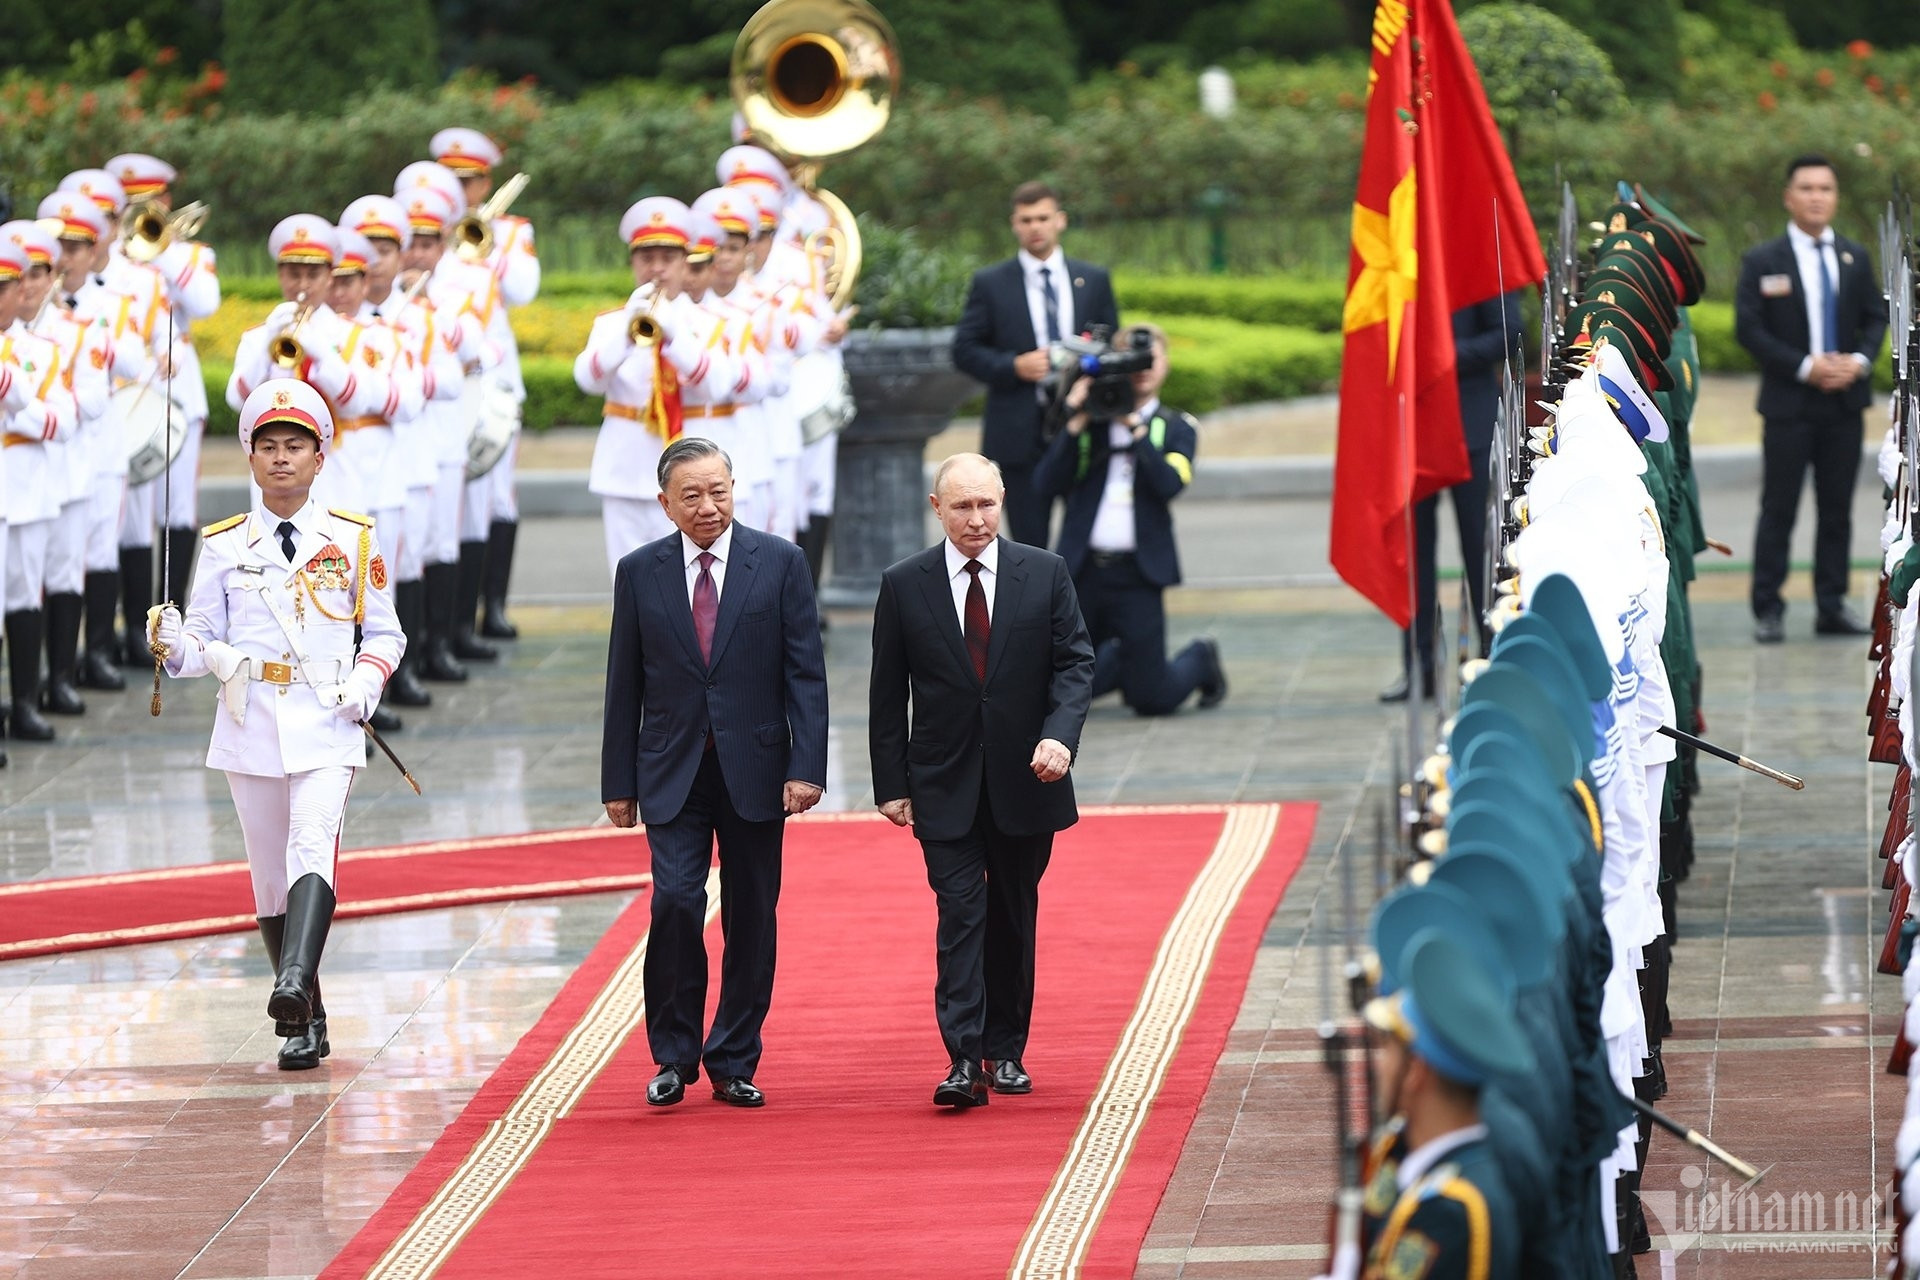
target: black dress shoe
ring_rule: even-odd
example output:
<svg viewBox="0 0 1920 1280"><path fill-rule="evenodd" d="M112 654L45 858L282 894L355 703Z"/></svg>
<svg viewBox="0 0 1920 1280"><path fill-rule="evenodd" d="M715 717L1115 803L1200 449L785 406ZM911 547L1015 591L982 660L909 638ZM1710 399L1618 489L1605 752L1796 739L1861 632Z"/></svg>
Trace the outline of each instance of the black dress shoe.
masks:
<svg viewBox="0 0 1920 1280"><path fill-rule="evenodd" d="M1827 635L1862 636L1871 634L1871 629L1853 613L1849 607L1843 604L1833 611L1822 613L1817 617L1814 629L1816 634Z"/></svg>
<svg viewBox="0 0 1920 1280"><path fill-rule="evenodd" d="M1228 683L1218 643L1212 636L1201 636L1195 641L1202 646L1207 655L1210 667L1210 679L1199 687L1198 709L1211 709L1221 704L1227 696Z"/></svg>
<svg viewBox="0 0 1920 1280"><path fill-rule="evenodd" d="M657 1075L649 1082L646 1092L647 1105L661 1107L674 1105L682 1101L685 1091L685 1080L678 1068L668 1065L662 1067Z"/></svg>
<svg viewBox="0 0 1920 1280"><path fill-rule="evenodd" d="M715 1099L736 1107L755 1108L765 1105L765 1095L748 1079L740 1076L714 1082L713 1095Z"/></svg>
<svg viewBox="0 0 1920 1280"><path fill-rule="evenodd" d="M1032 1090L1032 1082L1019 1060L1015 1059L988 1060L985 1065L988 1084L994 1092L1015 1095L1029 1094Z"/></svg>
<svg viewBox="0 0 1920 1280"><path fill-rule="evenodd" d="M987 1105L990 1100L987 1081L976 1062L966 1059L955 1059L949 1074L934 1091L933 1101L937 1105L961 1109Z"/></svg>
<svg viewBox="0 0 1920 1280"><path fill-rule="evenodd" d="M1778 644L1784 642L1785 636L1783 617L1777 615L1756 617L1754 629L1754 639L1757 644Z"/></svg>

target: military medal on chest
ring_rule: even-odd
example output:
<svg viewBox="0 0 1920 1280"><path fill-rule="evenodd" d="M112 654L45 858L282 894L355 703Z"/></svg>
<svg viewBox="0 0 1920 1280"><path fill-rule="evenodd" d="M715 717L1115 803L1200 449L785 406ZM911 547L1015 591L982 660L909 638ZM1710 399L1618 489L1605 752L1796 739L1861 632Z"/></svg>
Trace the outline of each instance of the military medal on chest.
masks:
<svg viewBox="0 0 1920 1280"><path fill-rule="evenodd" d="M307 563L304 571L313 590L349 590L351 585L348 560L345 553L336 545L330 542Z"/></svg>

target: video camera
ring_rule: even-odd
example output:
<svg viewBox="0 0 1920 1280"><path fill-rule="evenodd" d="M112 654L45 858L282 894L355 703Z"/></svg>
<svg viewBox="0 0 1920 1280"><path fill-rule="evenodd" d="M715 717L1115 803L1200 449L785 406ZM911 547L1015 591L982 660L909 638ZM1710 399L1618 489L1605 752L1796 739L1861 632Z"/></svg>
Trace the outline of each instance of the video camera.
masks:
<svg viewBox="0 0 1920 1280"><path fill-rule="evenodd" d="M1115 345L1109 326L1094 326L1087 337L1067 338L1051 348L1052 375L1042 433L1050 439L1068 415L1064 398L1082 376L1092 379L1088 395L1081 409L1093 420L1108 420L1121 417L1132 411L1136 399L1132 381L1134 375L1152 368L1154 355L1152 337L1142 330L1131 330L1128 346Z"/></svg>

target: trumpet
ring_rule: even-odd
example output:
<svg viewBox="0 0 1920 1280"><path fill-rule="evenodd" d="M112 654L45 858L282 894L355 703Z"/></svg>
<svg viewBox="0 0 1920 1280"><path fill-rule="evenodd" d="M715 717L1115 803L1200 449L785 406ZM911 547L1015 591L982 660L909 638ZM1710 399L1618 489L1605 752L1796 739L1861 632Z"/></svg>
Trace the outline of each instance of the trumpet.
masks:
<svg viewBox="0 0 1920 1280"><path fill-rule="evenodd" d="M503 214L531 181L525 173L518 173L496 190L478 209L458 219L449 232L458 258L469 263L483 262L491 253L493 246L492 222Z"/></svg>
<svg viewBox="0 0 1920 1280"><path fill-rule="evenodd" d="M637 345L653 345L663 337L661 328L653 313L659 302L658 285L648 285L649 292L645 308L631 316L628 327L628 337Z"/></svg>
<svg viewBox="0 0 1920 1280"><path fill-rule="evenodd" d="M314 304L305 303L306 295L303 290L294 300L300 306L292 322L269 342L268 349L272 363L282 369L295 370L304 362L306 355L304 347L297 335L314 311Z"/></svg>
<svg viewBox="0 0 1920 1280"><path fill-rule="evenodd" d="M192 202L169 215L162 207L151 201L142 201L129 206L122 218L120 233L123 252L129 260L141 263L152 262L177 240L191 240L201 230L211 212L204 202Z"/></svg>

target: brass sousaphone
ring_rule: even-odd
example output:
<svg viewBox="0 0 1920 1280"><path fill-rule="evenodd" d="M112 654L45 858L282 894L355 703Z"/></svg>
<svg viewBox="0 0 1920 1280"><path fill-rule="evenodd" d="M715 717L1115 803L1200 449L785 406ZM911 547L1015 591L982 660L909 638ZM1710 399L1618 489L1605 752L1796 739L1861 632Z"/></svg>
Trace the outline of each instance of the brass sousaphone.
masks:
<svg viewBox="0 0 1920 1280"><path fill-rule="evenodd" d="M747 128L747 140L768 148L789 165L797 182L828 209L832 225L809 241L808 249L824 261L825 288L836 310L844 308L853 294L861 263L861 242L855 219L846 205L831 192L815 185L819 160L848 152L874 137L886 125L900 82L900 57L894 35L883 16L865 0L770 0L742 28L731 55L731 94Z"/></svg>

